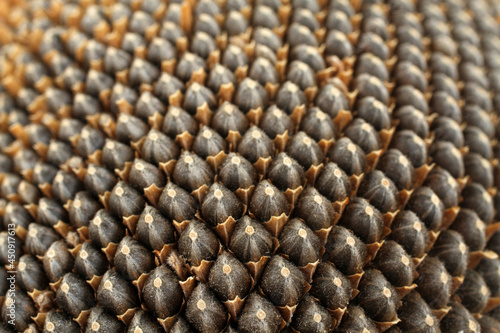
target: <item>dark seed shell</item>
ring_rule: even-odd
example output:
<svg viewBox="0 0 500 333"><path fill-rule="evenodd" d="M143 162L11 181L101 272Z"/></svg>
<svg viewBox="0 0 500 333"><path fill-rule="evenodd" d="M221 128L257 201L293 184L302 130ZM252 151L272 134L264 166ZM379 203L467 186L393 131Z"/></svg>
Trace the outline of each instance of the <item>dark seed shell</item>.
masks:
<svg viewBox="0 0 500 333"><path fill-rule="evenodd" d="M433 93L433 96L430 101L429 105L433 111L435 111L438 115L448 117L459 123L462 121L461 111L455 99L444 91L438 91Z"/></svg>
<svg viewBox="0 0 500 333"><path fill-rule="evenodd" d="M265 222L270 220L273 216L277 217L284 213L284 214L288 215L290 211L290 206L288 201L282 192L267 180L264 180L257 185L249 206L249 212L253 214L258 220Z"/></svg>
<svg viewBox="0 0 500 333"><path fill-rule="evenodd" d="M406 210L403 210L396 216L391 225L391 234L387 237L393 240L400 244L404 248L407 253L413 257L421 257L425 254L425 250L429 241L427 229L414 212Z"/></svg>
<svg viewBox="0 0 500 333"><path fill-rule="evenodd" d="M145 161L140 159L135 159L131 167L129 174L129 180L132 186L133 186L140 191L153 185L154 185L160 188L165 185L165 176L156 166Z"/></svg>
<svg viewBox="0 0 500 333"><path fill-rule="evenodd" d="M286 153L290 156L296 160L307 170L314 165L319 165L324 159L324 155L317 143L304 132L300 131L291 138L286 147Z"/></svg>
<svg viewBox="0 0 500 333"><path fill-rule="evenodd" d="M73 273L67 273L62 279L60 286L56 294L56 300L57 304L74 318L77 318L82 311L87 310L94 306L96 304L92 287L81 278Z"/></svg>
<svg viewBox="0 0 500 333"><path fill-rule="evenodd" d="M359 53L364 52L369 52L373 54L382 60L386 60L389 56L389 51L388 47L383 39L378 35L374 32L365 31L360 37L357 43L356 48Z"/></svg>
<svg viewBox="0 0 500 333"><path fill-rule="evenodd" d="M203 126L200 130L193 143L192 150L199 156L203 158L207 158L209 156L214 156L221 152L224 152L226 149L226 141L215 131L209 127Z"/></svg>
<svg viewBox="0 0 500 333"><path fill-rule="evenodd" d="M316 262L320 258L321 244L319 239L310 228L305 225L305 223L298 219L291 219L285 226L280 235L279 242L280 244L279 251L287 256L289 260L299 267L303 267L310 263Z"/></svg>
<svg viewBox="0 0 500 333"><path fill-rule="evenodd" d="M397 85L403 86L404 85L410 85L423 92L425 92L427 88L427 81L425 77L423 72L416 66L409 62L405 61L399 61L394 70L394 79Z"/></svg>
<svg viewBox="0 0 500 333"><path fill-rule="evenodd" d="M0 263L9 267L14 263L18 262L19 259L23 253L23 246L21 239L14 235L12 235L12 230L0 232L0 244L2 244L2 247L0 247ZM48 240L48 237L43 240Z"/></svg>
<svg viewBox="0 0 500 333"><path fill-rule="evenodd" d="M104 274L96 294L97 299L100 305L109 310L115 314L120 315L124 313L129 309L136 307L139 303L137 292L133 285L122 277L114 270L109 270Z"/></svg>
<svg viewBox="0 0 500 333"><path fill-rule="evenodd" d="M445 317L441 320L440 325L441 332L446 333L459 332L461 331L469 333L480 332L480 325L468 310L462 305L456 302L450 303L451 309Z"/></svg>
<svg viewBox="0 0 500 333"><path fill-rule="evenodd" d="M75 332L80 330L79 325L63 312L57 312L53 310L48 313L44 325L44 332L70 330Z"/></svg>
<svg viewBox="0 0 500 333"><path fill-rule="evenodd" d="M19 262L17 268L16 283L23 289L31 293L34 289L41 290L45 289L48 285L49 282L46 276L43 268L43 264L38 259L31 255L25 254L19 258Z"/></svg>
<svg viewBox="0 0 500 333"><path fill-rule="evenodd" d="M234 153L230 153L226 158L220 168L218 176L220 181L228 188L233 191L237 190L239 188L245 189L257 183L258 179L258 175L257 172L251 163L245 158Z"/></svg>
<svg viewBox="0 0 500 333"><path fill-rule="evenodd" d="M316 86L317 82L316 81L316 75L314 71L305 63L299 60L295 60L290 63L288 68L288 72L286 78L290 81L296 84L300 87L300 89L304 91L308 88ZM294 23L288 31L289 34L291 30L295 23ZM300 38L302 36L296 36Z"/></svg>
<svg viewBox="0 0 500 333"><path fill-rule="evenodd" d="M208 285L219 297L225 301L228 300L233 300L238 297L243 300L248 294L252 283L250 275L245 267L242 263L229 253L224 251L221 255L219 255L213 267L211 268L208 281Z"/></svg>
<svg viewBox="0 0 500 333"><path fill-rule="evenodd" d="M58 169L51 165L40 162L39 162L35 164L33 171L33 182L37 185L41 185L45 183L52 183L53 180L56 174Z"/></svg>
<svg viewBox="0 0 500 333"><path fill-rule="evenodd" d="M265 132L256 126L252 126L245 134L242 139L238 147L238 153L243 156L252 163L256 162L261 158L273 157L275 152L275 145L273 141L269 138Z"/></svg>
<svg viewBox="0 0 500 333"><path fill-rule="evenodd" d="M68 221L68 214L66 210L56 201L52 199L47 198L43 198L39 200L38 209L38 221L43 224L47 226L53 227L55 225L60 221Z"/></svg>
<svg viewBox="0 0 500 333"><path fill-rule="evenodd" d="M103 195L106 191L110 191L116 183L117 180L115 176L112 172L101 166L93 164L89 164L85 175L84 182L85 188L89 191L95 196L99 195Z"/></svg>
<svg viewBox="0 0 500 333"><path fill-rule="evenodd" d="M235 220L240 218L243 213L243 206L235 194L222 185L216 183L211 186L202 203L201 208L202 217L209 226L214 227L225 222L229 217L233 217Z"/></svg>
<svg viewBox="0 0 500 333"><path fill-rule="evenodd" d="M405 208L412 211L425 223L426 227L430 230L437 230L441 225L444 214L444 205L436 194L429 188L425 186L422 186L414 191L411 196Z"/></svg>
<svg viewBox="0 0 500 333"><path fill-rule="evenodd" d="M371 204L382 212L394 211L397 207L398 199L398 194L397 189L393 182L388 178L379 170L375 170L366 174L360 184L357 194L358 195L368 200Z"/></svg>
<svg viewBox="0 0 500 333"><path fill-rule="evenodd" d="M166 113L166 109L159 99L154 96L151 92L147 91L142 93L136 104L135 109L134 115L140 118L144 121L148 121L148 118L155 115L157 113L163 115Z"/></svg>
<svg viewBox="0 0 500 333"><path fill-rule="evenodd" d="M87 327L84 333L91 333L96 332L100 333L113 332L120 332L124 330L124 324L119 321L114 315L110 314L107 310L102 307L93 307L90 311L87 323Z"/></svg>
<svg viewBox="0 0 500 333"><path fill-rule="evenodd" d="M219 241L212 231L202 222L195 220L191 220L186 228L182 232L178 241L178 245L179 253L193 266L199 266L203 260L207 261L216 260L219 250Z"/></svg>
<svg viewBox="0 0 500 333"><path fill-rule="evenodd" d="M30 297L20 290L14 290L13 292L8 294L5 298L2 303L1 317L4 323L8 323L8 327L17 331L25 331L32 322L31 318L36 316L37 310L33 302ZM10 309L15 306L16 309L15 314L15 320L9 323L10 315ZM6 330L6 332L12 332L7 330Z"/></svg>
<svg viewBox="0 0 500 333"><path fill-rule="evenodd" d="M214 176L213 172L208 163L195 154L185 151L182 154L176 164L173 173L173 181L178 185L191 192L204 185L210 186L213 180Z"/></svg>
<svg viewBox="0 0 500 333"><path fill-rule="evenodd" d="M331 162L335 163L348 175L356 174L357 175L363 173L366 167L366 157L364 151L348 137L343 137L336 142L328 152L327 156Z"/></svg>
<svg viewBox="0 0 500 333"><path fill-rule="evenodd" d="M33 255L44 255L46 251L50 246L55 241L59 240L59 237L52 228L49 228L35 223L31 223L28 228L28 233L27 237L25 241L26 247L29 253ZM15 247L20 250L21 248L21 244Z"/></svg>
<svg viewBox="0 0 500 333"><path fill-rule="evenodd" d="M444 73L434 72L432 76L431 83L432 86L434 87L435 91L444 91L455 99L458 100L460 94L454 80L450 77L448 76Z"/></svg>
<svg viewBox="0 0 500 333"><path fill-rule="evenodd" d="M153 91L155 96L159 98L163 103L168 103L169 97L174 94L178 91L184 91L184 86L183 82L176 77L165 72L163 72L159 78L154 86L154 90Z"/></svg>
<svg viewBox="0 0 500 333"><path fill-rule="evenodd" d="M110 98L111 107L111 111L115 114L119 114L119 109L117 103L118 101L123 100L127 102L131 105L135 105L138 98L136 91L131 88L120 83L116 83L113 87L112 92ZM125 120L129 121L128 115L124 114L120 114L120 115L124 122ZM125 129L130 128L122 124L122 128ZM124 139L126 139L126 133L124 133ZM122 117L126 115L128 117ZM128 63L127 67L130 65ZM124 141L127 142L129 141Z"/></svg>
<svg viewBox="0 0 500 333"><path fill-rule="evenodd" d="M379 240L382 234L383 228L383 220L380 211L374 207L366 200L362 198L354 198L346 208L338 224L349 229L355 233L360 239L366 243L373 243Z"/></svg>
<svg viewBox="0 0 500 333"><path fill-rule="evenodd" d="M249 73L249 77L258 82L264 86L269 82L271 84L278 84L279 80L278 74L273 64L267 59L263 57L257 57L253 62L250 68Z"/></svg>
<svg viewBox="0 0 500 333"><path fill-rule="evenodd" d="M460 148L464 145L464 139L461 128L458 123L454 120L446 116L439 116L433 120L432 124L430 129L433 131L435 140L438 141L447 141L452 143L455 147Z"/></svg>
<svg viewBox="0 0 500 333"><path fill-rule="evenodd" d="M99 248L105 248L110 243L114 243L118 244L123 237L125 236L125 232L123 226L120 221L115 218L110 212L104 209L100 209L95 215L89 226L89 230L88 231L90 239L93 245Z"/></svg>
<svg viewBox="0 0 500 333"><path fill-rule="evenodd" d="M374 76L378 78L382 81L388 81L389 77L388 70L383 61L379 58L371 53L364 53L359 56L355 69L355 75L358 76L362 74L368 74ZM333 12L329 14L335 14Z"/></svg>
<svg viewBox="0 0 500 333"><path fill-rule="evenodd" d="M358 306L353 305L349 305L349 306L343 316L340 325L336 328L336 332L342 333L359 332L365 331L368 332L376 332L378 329L373 321L367 316L362 308Z"/></svg>
<svg viewBox="0 0 500 333"><path fill-rule="evenodd" d="M180 316L172 327L170 332L175 333L181 333L185 332L188 333L192 333L196 332L194 330L186 319L182 316Z"/></svg>
<svg viewBox="0 0 500 333"><path fill-rule="evenodd" d="M8 229L10 224L14 224L17 229L17 225L18 226L23 228L27 230L29 225L33 218L30 214L27 209L20 204L15 202L9 201L5 207L5 210L2 221L3 223L4 229Z"/></svg>
<svg viewBox="0 0 500 333"><path fill-rule="evenodd" d="M70 145L66 143L54 140L51 140L50 144L49 144L46 158L47 162L48 162L55 166L59 166L63 164L73 156L73 153ZM78 142L83 141L82 139ZM79 152L79 154L84 154Z"/></svg>
<svg viewBox="0 0 500 333"><path fill-rule="evenodd" d="M52 186L52 194L59 202L64 203L73 198L78 191L82 189L82 184L76 176L67 172L60 170L56 175L53 181Z"/></svg>
<svg viewBox="0 0 500 333"><path fill-rule="evenodd" d="M491 293L491 297L497 297L500 293L500 260L497 258L488 259L490 258L483 258L479 264L476 268L476 272L477 272L482 276L488 287Z"/></svg>
<svg viewBox="0 0 500 333"><path fill-rule="evenodd" d="M114 265L116 270L127 280L137 280L141 274L146 273L153 269L155 267L154 256L146 247L130 236L125 236L119 244L114 257Z"/></svg>
<svg viewBox="0 0 500 333"><path fill-rule="evenodd" d="M231 84L236 85L236 80L235 75L226 67L219 64L216 64L210 73L206 85L215 93L219 92L222 85L226 85ZM202 16L206 18L206 15ZM198 23L202 21L198 21Z"/></svg>
<svg viewBox="0 0 500 333"><path fill-rule="evenodd" d="M419 110L426 115L429 113L429 107L427 102L422 92L415 88L409 85L403 85L405 86L400 86L396 88L394 93L395 97L396 107L398 108L406 105L410 105L414 107Z"/></svg>
<svg viewBox="0 0 500 333"><path fill-rule="evenodd" d="M345 130L344 134L355 143L360 147L361 147L366 154L381 148L381 144L379 136L371 124L367 123L366 121L361 118L357 118L353 120Z"/></svg>
<svg viewBox="0 0 500 333"><path fill-rule="evenodd" d="M295 189L301 186L305 183L305 177L303 168L297 161L293 159L283 152L277 155L273 160L269 168L268 177L271 182L282 191L286 191L288 189Z"/></svg>
<svg viewBox="0 0 500 333"><path fill-rule="evenodd" d="M154 207L146 205L137 223L135 234L138 240L147 246L151 249L159 251L162 249L165 244L171 244L175 242L176 238L176 234L172 223L166 218Z"/></svg>
<svg viewBox="0 0 500 333"><path fill-rule="evenodd" d="M139 215L142 211L145 205L145 201L141 194L130 185L123 181L119 181L114 187L109 198L109 208L115 215L125 217L133 215Z"/></svg>
<svg viewBox="0 0 500 333"><path fill-rule="evenodd" d="M352 295L352 288L349 280L332 264L328 262L323 262L318 265L313 278L312 287L310 291L310 294L318 299L322 305L330 309L337 309L346 307L348 305Z"/></svg>
<svg viewBox="0 0 500 333"><path fill-rule="evenodd" d="M183 293L176 276L168 267L162 265L154 269L148 277L142 290L143 299L146 306L156 317L164 319L176 315L179 311L184 301Z"/></svg>
<svg viewBox="0 0 500 333"><path fill-rule="evenodd" d="M227 15L226 20L224 27L226 30L229 36L235 36L243 34L248 28L248 23L243 14L238 11L231 10ZM229 65L233 65L233 63L229 61Z"/></svg>
<svg viewBox="0 0 500 333"><path fill-rule="evenodd" d="M442 168L436 167L431 170L431 172L427 176L423 185L428 187L436 193L436 194L441 200L445 208L453 207L458 205L460 190L459 184L452 176L449 172Z"/></svg>
<svg viewBox="0 0 500 333"><path fill-rule="evenodd" d="M464 133L465 145L469 147L470 152L478 153L486 159L490 159L492 155L492 148L488 136L478 128L474 126L469 126L463 131Z"/></svg>
<svg viewBox="0 0 500 333"><path fill-rule="evenodd" d="M279 332L282 319L278 310L274 307L272 303L262 296L257 293L252 293L245 303L239 322L238 327L239 331L243 333L264 332L276 333Z"/></svg>
<svg viewBox="0 0 500 333"><path fill-rule="evenodd" d="M159 69L145 59L135 58L131 64L129 68L129 84L134 87L138 86L142 84L151 84L156 81L159 76Z"/></svg>
<svg viewBox="0 0 500 333"><path fill-rule="evenodd" d="M33 169L36 163L38 162L39 158L38 156L33 150L29 149L20 149L14 156L12 160L14 164L14 171L20 173Z"/></svg>
<svg viewBox="0 0 500 333"><path fill-rule="evenodd" d="M193 72L200 70L205 68L204 59L193 53L185 52L177 64L176 73L175 71L176 76L182 80L182 81L187 82L191 77Z"/></svg>
<svg viewBox="0 0 500 333"><path fill-rule="evenodd" d="M426 146L424 141L411 130L403 130L397 132L394 136L391 142L390 148L396 149L400 151L408 158L415 168L422 166L426 161L427 155L427 151Z"/></svg>
<svg viewBox="0 0 500 333"><path fill-rule="evenodd" d="M481 317L478 321L481 327L481 331L485 333L495 333L495 330L497 330L497 327L500 327L500 322L494 318L485 315Z"/></svg>
<svg viewBox="0 0 500 333"><path fill-rule="evenodd" d="M368 96L358 100L355 114L369 123L378 131L389 128L390 126L390 114L388 109L386 105L372 97Z"/></svg>
<svg viewBox="0 0 500 333"><path fill-rule="evenodd" d="M386 241L378 252L376 257L372 263L375 268L381 271L388 281L395 287L409 286L413 281L415 274L415 267L411 259L402 246L393 241Z"/></svg>
<svg viewBox="0 0 500 333"><path fill-rule="evenodd" d="M245 263L250 262L257 262L263 257L270 256L273 246L272 236L262 224L251 218L246 215L236 222L230 242L229 248L239 260Z"/></svg>
<svg viewBox="0 0 500 333"><path fill-rule="evenodd" d="M463 119L468 125L476 127L480 129L489 137L492 138L495 133L494 127L490 120L488 112L478 107L477 105L470 104L464 106L463 113Z"/></svg>
<svg viewBox="0 0 500 333"><path fill-rule="evenodd" d="M124 143L128 143L137 141L146 136L149 128L140 118L123 113L121 113L117 120L115 135L118 140Z"/></svg>
<svg viewBox="0 0 500 333"><path fill-rule="evenodd" d="M185 190L173 183L169 181L163 190L158 203L158 209L168 218L180 222L192 219L196 213L198 206L196 200Z"/></svg>
<svg viewBox="0 0 500 333"><path fill-rule="evenodd" d="M344 12L340 10L329 10L328 15L325 22L325 27L329 30L337 30L342 32L345 34L352 32L353 28L348 15ZM333 6L333 3L329 4Z"/></svg>
<svg viewBox="0 0 500 333"><path fill-rule="evenodd" d="M74 267L76 272L87 280L91 280L95 276L101 276L107 271L108 267L108 262L104 254L93 246L90 242L85 242L80 249L75 259Z"/></svg>
<svg viewBox="0 0 500 333"><path fill-rule="evenodd" d="M164 331L160 324L158 322L156 318L146 311L141 310L136 312L135 312L134 316L131 321L129 325L127 333L132 333L137 330L137 331L142 330L143 332L160 333Z"/></svg>
<svg viewBox="0 0 500 333"><path fill-rule="evenodd" d="M316 187L320 193L327 197L330 201L334 202L338 201L342 201L350 195L351 191L351 185L349 179L344 171L336 164L330 162L323 168L317 180L316 179L317 184Z"/></svg>
<svg viewBox="0 0 500 333"><path fill-rule="evenodd" d="M117 169L121 169L125 166L125 162L133 160L134 156L134 152L129 146L117 141L107 139L105 144L103 148L102 159L103 162L106 167L112 170Z"/></svg>
<svg viewBox="0 0 500 333"><path fill-rule="evenodd" d="M312 46L301 44L303 45L298 45L292 49L290 55L292 61L300 61L305 63L316 72L325 69L326 65L324 60L318 49Z"/></svg>
<svg viewBox="0 0 500 333"><path fill-rule="evenodd" d="M82 130L78 142L76 149L79 155L83 157L87 157L93 153L97 150L102 148L105 142L105 138L103 134L98 130L92 127L87 125Z"/></svg>
<svg viewBox="0 0 500 333"><path fill-rule="evenodd" d="M461 208L462 207L471 209L475 211L481 220L487 224L493 219L494 211L493 205L493 201L490 194L480 185L476 183L468 183L463 189L461 194L463 199L460 203Z"/></svg>
<svg viewBox="0 0 500 333"><path fill-rule="evenodd" d="M186 318L193 327L200 332L205 333L220 331L224 328L227 323L227 314L226 309L209 288L201 282L193 291L187 303L186 310Z"/></svg>
<svg viewBox="0 0 500 333"><path fill-rule="evenodd" d="M465 272L465 278L459 289L454 293L461 299L461 304L467 308L471 313L477 313L481 312L484 308L491 294L488 288L486 283L480 274L473 270L469 269Z"/></svg>
<svg viewBox="0 0 500 333"><path fill-rule="evenodd" d="M43 264L44 270L47 276L52 283L57 281L73 269L74 262L74 258L70 253L66 244L62 241L55 241L48 249L44 256L43 260Z"/></svg>
<svg viewBox="0 0 500 333"><path fill-rule="evenodd" d="M336 136L337 129L334 123L327 113L323 112L317 107L313 107L308 110L301 122L300 130L305 132L309 136L317 141L326 140L334 140Z"/></svg>
<svg viewBox="0 0 500 333"><path fill-rule="evenodd" d="M212 128L218 132L222 137L227 137L230 131L238 132L242 135L248 130L249 126L249 121L241 111L235 105L228 102L224 102L217 110L212 119Z"/></svg>
<svg viewBox="0 0 500 333"><path fill-rule="evenodd" d="M415 178L415 173L413 165L409 161L399 150L393 149L389 149L382 156L377 164L377 168L383 172L385 176L392 180L394 184L398 190L410 190L413 186Z"/></svg>
<svg viewBox="0 0 500 333"><path fill-rule="evenodd" d="M292 326L297 331L306 333L313 332L330 332L333 324L333 319L329 312L320 305L310 296L306 295L299 304L293 317Z"/></svg>
<svg viewBox="0 0 500 333"><path fill-rule="evenodd" d="M419 331L423 332L434 333L440 332L438 319L433 314L430 308L417 291L413 291L403 299L402 307L398 311L398 317L402 320L398 325L398 327L405 332L415 332Z"/></svg>
<svg viewBox="0 0 500 333"><path fill-rule="evenodd" d="M210 109L214 109L217 105L215 97L211 90L204 86L196 82L195 82L189 86L185 93L183 108L192 115L195 115L197 111L197 108L201 106L206 103Z"/></svg>
<svg viewBox="0 0 500 333"><path fill-rule="evenodd" d="M87 226L89 225L90 221L94 216L97 211L101 208L101 205L93 198L89 192L85 191L81 191L76 194L70 206L69 211L69 219L71 224L76 227Z"/></svg>
<svg viewBox="0 0 500 333"><path fill-rule="evenodd" d="M366 271L362 278L358 287L360 292L357 298L357 302L366 312L370 318L377 321L386 322L394 320L397 316L396 312L399 300L399 296L398 295L392 286L379 271L371 269Z"/></svg>
<svg viewBox="0 0 500 333"><path fill-rule="evenodd" d="M429 254L430 256L434 256L441 260L449 273L453 276L462 276L465 272L467 268L468 256L469 251L468 248L464 242L463 238L458 232L451 230L446 230L441 232Z"/></svg>
<svg viewBox="0 0 500 333"><path fill-rule="evenodd" d="M332 119L335 118L340 110L348 110L350 107L349 102L347 98L343 92L333 84L327 84L323 86L316 96L315 103L321 110L329 115Z"/></svg>
<svg viewBox="0 0 500 333"><path fill-rule="evenodd" d="M245 52L239 47L233 44L229 44L224 53L222 57L222 64L234 72L238 67L243 67L249 64L249 59ZM254 38L257 42L259 31L270 30L265 28L256 28L254 34ZM245 20L241 20L237 23L244 29L246 29L247 24ZM228 19L231 18L231 15L238 16L238 19L240 19L242 15L234 14L231 11L228 15ZM270 35L275 37L277 41L278 45L280 42L279 38L272 33ZM231 35L231 30L227 32Z"/></svg>
<svg viewBox="0 0 500 333"><path fill-rule="evenodd" d="M288 135L293 135L295 126L288 115L283 111L272 104L264 113L260 121L260 128L267 134L270 139L275 139L277 135L282 135L288 132Z"/></svg>
<svg viewBox="0 0 500 333"><path fill-rule="evenodd" d="M388 90L383 84L381 80L374 76L367 74L362 74L355 78L353 82L353 87L358 90L357 98L360 99L371 96L378 100L384 104L387 104L389 97Z"/></svg>
<svg viewBox="0 0 500 333"><path fill-rule="evenodd" d="M367 250L365 244L352 233L351 231L340 226L336 226L330 233L325 249L325 254L324 259L333 263L340 271L346 275L353 275L361 272L364 265Z"/></svg>
<svg viewBox="0 0 500 333"><path fill-rule="evenodd" d="M264 293L269 299L273 303L278 306L291 306L296 305L307 289L308 284L307 283L304 275L297 267L278 255L271 258L264 271L260 285Z"/></svg>
<svg viewBox="0 0 500 333"><path fill-rule="evenodd" d="M253 80L249 78L245 78L239 85L236 91L234 99L235 104L244 112L248 112L252 109L256 109L259 107L266 108L268 103L268 95L265 89L258 82Z"/></svg>
<svg viewBox="0 0 500 333"><path fill-rule="evenodd" d="M469 248L470 251L478 251L483 250L486 244L485 236L484 231L485 231L485 227L484 223L480 220L478 216L474 211L470 209L462 208L456 217L453 223L449 229L457 231L461 234L463 238L465 243Z"/></svg>

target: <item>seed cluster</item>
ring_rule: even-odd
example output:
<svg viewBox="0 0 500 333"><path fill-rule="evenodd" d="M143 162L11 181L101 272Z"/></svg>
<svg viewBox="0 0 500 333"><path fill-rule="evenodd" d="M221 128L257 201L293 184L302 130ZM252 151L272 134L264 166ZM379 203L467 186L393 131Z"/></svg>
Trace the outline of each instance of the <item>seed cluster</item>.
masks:
<svg viewBox="0 0 500 333"><path fill-rule="evenodd" d="M362 332L497 332L500 326L500 168L500 129L496 114L500 108L500 4L483 0L182 0L80 0L70 1L8 1L0 7L0 290L0 332L252 332ZM8 229L14 224L16 291L8 294L9 246ZM9 306L15 301L15 325L9 324Z"/></svg>

